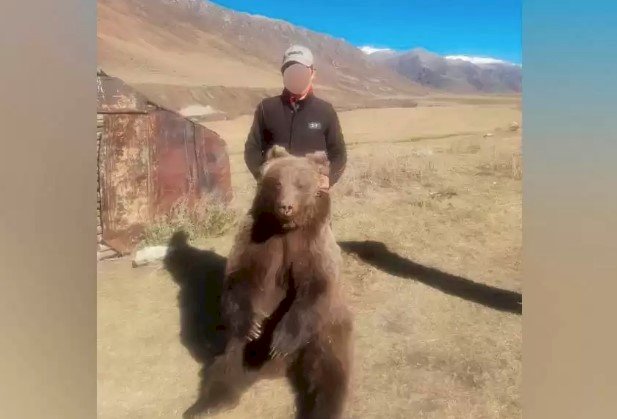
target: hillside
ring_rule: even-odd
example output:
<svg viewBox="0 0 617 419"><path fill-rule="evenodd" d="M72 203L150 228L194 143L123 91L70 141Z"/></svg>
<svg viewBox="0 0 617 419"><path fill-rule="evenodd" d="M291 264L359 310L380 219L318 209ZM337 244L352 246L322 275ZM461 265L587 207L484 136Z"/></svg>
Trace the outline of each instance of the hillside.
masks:
<svg viewBox="0 0 617 419"><path fill-rule="evenodd" d="M98 64L109 74L120 77L163 105L198 118L229 117L250 113L261 98L279 92L281 84L279 69L282 53L290 44L300 43L312 49L316 58L317 77L316 82L321 95L330 100L340 109L351 109L359 107L390 105L410 105L410 97L426 94L428 90L367 57L362 51L347 42L301 28L282 21L235 12L201 0L99 0L97 6L98 18Z"/></svg>

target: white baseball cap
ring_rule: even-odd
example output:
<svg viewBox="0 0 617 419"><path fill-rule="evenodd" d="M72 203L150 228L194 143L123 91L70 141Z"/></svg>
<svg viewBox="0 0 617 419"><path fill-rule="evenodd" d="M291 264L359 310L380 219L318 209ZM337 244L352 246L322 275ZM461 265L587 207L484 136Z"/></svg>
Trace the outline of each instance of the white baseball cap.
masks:
<svg viewBox="0 0 617 419"><path fill-rule="evenodd" d="M286 67L287 64L292 63L299 63L307 67L313 67L313 55L311 51L306 47L299 45L293 45L285 51L283 59L282 68Z"/></svg>

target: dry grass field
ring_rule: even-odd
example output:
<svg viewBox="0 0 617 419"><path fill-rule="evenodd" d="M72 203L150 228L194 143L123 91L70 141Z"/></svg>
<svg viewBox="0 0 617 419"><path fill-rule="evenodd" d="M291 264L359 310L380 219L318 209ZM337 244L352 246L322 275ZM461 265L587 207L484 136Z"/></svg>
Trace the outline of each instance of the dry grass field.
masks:
<svg viewBox="0 0 617 419"><path fill-rule="evenodd" d="M522 327L519 301L521 289L521 133L508 128L513 121L520 123L520 102L516 99L493 101L435 99L435 104L409 109L368 109L340 113L348 146L349 164L342 181L333 188L334 230L344 252L343 280L355 317L355 361L353 388L345 418L454 418L458 419L521 418L521 349ZM133 269L128 258L98 264L98 382L100 419L177 418L196 396L199 367L179 341L178 287L160 264ZM293 399L284 380L261 381L246 393L237 408L212 417L233 419L256 418L282 419L292 417ZM242 150L251 117L208 124L227 140L231 159L236 211L246 211L254 190L254 182L243 165ZM201 237L192 244L224 257L230 249L233 231L217 237Z"/></svg>

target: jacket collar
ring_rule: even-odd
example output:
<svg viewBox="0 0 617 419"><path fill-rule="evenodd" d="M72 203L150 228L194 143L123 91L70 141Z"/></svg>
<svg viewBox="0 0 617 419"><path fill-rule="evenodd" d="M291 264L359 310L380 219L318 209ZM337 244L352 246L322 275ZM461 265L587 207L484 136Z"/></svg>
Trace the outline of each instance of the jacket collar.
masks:
<svg viewBox="0 0 617 419"><path fill-rule="evenodd" d="M286 89L283 89L283 92L281 94L281 98L286 105L292 107L294 103L300 106L302 106L311 101L314 95L312 85L308 92L304 98L298 101L298 96L290 92Z"/></svg>

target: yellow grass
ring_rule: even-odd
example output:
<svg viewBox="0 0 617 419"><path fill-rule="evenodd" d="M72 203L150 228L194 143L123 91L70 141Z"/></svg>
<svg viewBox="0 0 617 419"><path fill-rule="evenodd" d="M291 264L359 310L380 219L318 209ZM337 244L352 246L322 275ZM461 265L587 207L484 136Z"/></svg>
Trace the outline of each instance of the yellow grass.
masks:
<svg viewBox="0 0 617 419"><path fill-rule="evenodd" d="M473 280L472 293L480 293L482 284L520 293L521 211L520 133L506 130L509 123L520 120L520 113L509 104L484 106L474 104L400 110L354 111L340 115L348 142L359 143L349 148L349 165L342 181L333 188L333 228L344 250L343 280L355 317L355 363L352 394L346 418L370 419L375 418L521 418L521 316L476 303L460 290L448 293L438 287ZM176 418L195 398L199 368L178 341L179 324L176 297L178 288L159 265L132 270L128 259L99 264L98 337L99 418ZM245 394L239 406L214 418L291 418L293 399L284 380L262 381ZM242 144L250 118L218 123L218 130L230 144L236 210L247 209L255 186L242 161ZM233 236L228 232L218 237L193 242L226 256ZM355 250L364 246L391 256L399 266L368 262ZM403 138L434 136L410 142L395 142ZM496 135L484 139L483 132L492 132ZM378 242L372 248L363 241Z"/></svg>

